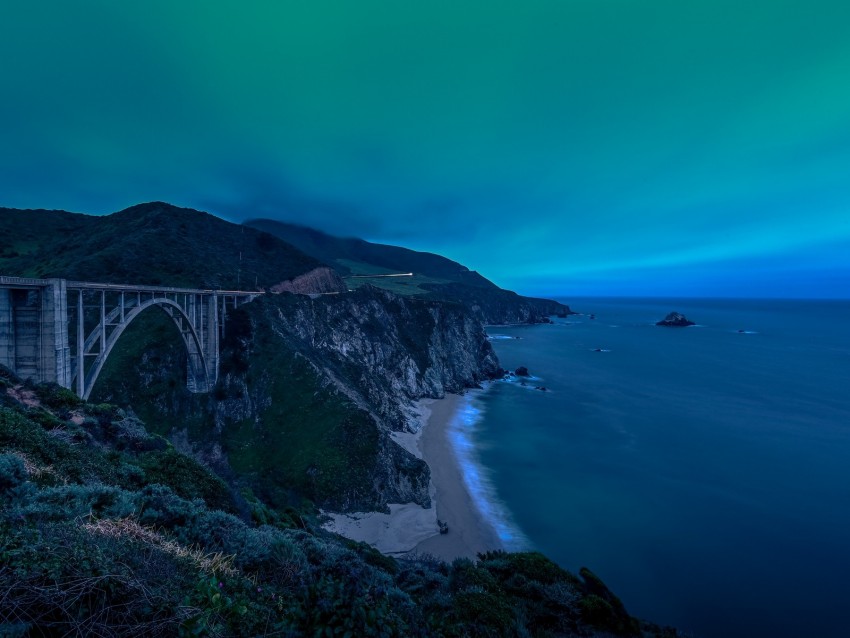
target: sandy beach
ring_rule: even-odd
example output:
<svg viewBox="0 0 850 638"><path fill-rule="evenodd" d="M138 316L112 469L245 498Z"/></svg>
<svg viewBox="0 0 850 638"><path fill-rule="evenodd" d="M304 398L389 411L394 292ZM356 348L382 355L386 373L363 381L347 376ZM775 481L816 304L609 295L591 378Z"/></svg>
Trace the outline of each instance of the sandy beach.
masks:
<svg viewBox="0 0 850 638"><path fill-rule="evenodd" d="M431 406L431 416L418 443L423 457L431 468L433 493L436 503L436 518L449 524L448 534L437 534L420 542L414 549L414 553L428 553L445 560L451 560L461 556L474 558L477 553L502 547L494 529L484 520L468 492L455 454L449 440L449 429L464 399L458 395L448 395L446 399L435 401Z"/></svg>
<svg viewBox="0 0 850 638"><path fill-rule="evenodd" d="M427 509L415 504L390 504L391 514L373 512L349 514L329 514L331 520L325 528L350 538L368 543L384 553L400 556L407 555L430 554L448 561L458 557L474 558L478 552L501 548L496 532L482 517L467 490L456 457L449 440L449 429L464 400L461 395L448 395L443 400L425 399L417 403L420 425L416 433L396 433L392 436L400 445L426 461L431 469L431 494L434 505ZM437 519L448 523L448 534L438 534Z"/></svg>

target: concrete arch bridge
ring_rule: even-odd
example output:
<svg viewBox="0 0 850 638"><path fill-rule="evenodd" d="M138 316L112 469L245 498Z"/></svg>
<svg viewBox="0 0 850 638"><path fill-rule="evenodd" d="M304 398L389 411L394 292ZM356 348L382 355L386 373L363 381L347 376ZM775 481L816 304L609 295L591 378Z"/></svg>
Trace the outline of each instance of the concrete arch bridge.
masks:
<svg viewBox="0 0 850 638"><path fill-rule="evenodd" d="M187 350L188 362L187 388L193 392L208 392L214 387L218 376L220 339L224 336L227 307L234 308L255 298L260 292L209 290L111 284L53 279L35 279L0 276L0 361L21 377L40 382L51 381L74 391L87 400L106 361L124 331L136 317L150 307L156 306L171 318L179 331Z"/></svg>

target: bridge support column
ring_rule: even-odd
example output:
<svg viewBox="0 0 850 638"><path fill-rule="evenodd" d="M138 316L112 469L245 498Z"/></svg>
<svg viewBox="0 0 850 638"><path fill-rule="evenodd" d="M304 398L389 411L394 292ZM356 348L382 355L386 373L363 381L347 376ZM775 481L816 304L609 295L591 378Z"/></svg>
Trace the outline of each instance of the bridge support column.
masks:
<svg viewBox="0 0 850 638"><path fill-rule="evenodd" d="M0 362L14 370L23 378L30 378L37 382L54 382L69 388L72 376L67 327L67 293L65 280L59 279L44 280L44 285L26 288L0 288Z"/></svg>
<svg viewBox="0 0 850 638"><path fill-rule="evenodd" d="M83 290L79 289L77 297L77 349L76 364L77 394L81 397L85 397L85 335L84 305Z"/></svg>
<svg viewBox="0 0 850 638"><path fill-rule="evenodd" d="M212 294L207 297L207 307L205 315L204 338L204 346L208 380L209 382L209 391L216 385L219 365L219 320L218 295Z"/></svg>
<svg viewBox="0 0 850 638"><path fill-rule="evenodd" d="M16 350L15 346L16 342L13 297L13 290L6 288L0 289L0 364L14 370L16 369Z"/></svg>
<svg viewBox="0 0 850 638"><path fill-rule="evenodd" d="M47 279L48 285L41 290L41 312L42 316L40 341L42 380L55 382L66 388L70 388L72 375L70 350L68 340L68 318L66 281L62 279Z"/></svg>

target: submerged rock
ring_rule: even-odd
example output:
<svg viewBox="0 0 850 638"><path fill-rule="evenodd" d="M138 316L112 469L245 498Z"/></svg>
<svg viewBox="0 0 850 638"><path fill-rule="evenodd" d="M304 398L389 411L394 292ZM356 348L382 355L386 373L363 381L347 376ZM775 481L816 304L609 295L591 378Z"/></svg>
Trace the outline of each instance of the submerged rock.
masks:
<svg viewBox="0 0 850 638"><path fill-rule="evenodd" d="M658 326L679 327L683 327L695 325L695 323L686 318L683 314L674 311L668 314L665 319L657 322L656 325Z"/></svg>

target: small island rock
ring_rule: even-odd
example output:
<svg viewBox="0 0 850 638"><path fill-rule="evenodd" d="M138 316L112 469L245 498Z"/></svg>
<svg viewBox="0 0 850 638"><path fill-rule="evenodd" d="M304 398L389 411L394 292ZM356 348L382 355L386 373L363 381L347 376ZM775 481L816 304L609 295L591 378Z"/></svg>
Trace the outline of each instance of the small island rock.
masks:
<svg viewBox="0 0 850 638"><path fill-rule="evenodd" d="M519 366L515 371L516 376L521 376L525 377L530 376L528 369L524 366Z"/></svg>
<svg viewBox="0 0 850 638"><path fill-rule="evenodd" d="M683 314L676 312L671 312L666 316L664 320L659 321L655 324L659 326L679 327L683 327L695 325L693 321L688 320Z"/></svg>

